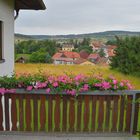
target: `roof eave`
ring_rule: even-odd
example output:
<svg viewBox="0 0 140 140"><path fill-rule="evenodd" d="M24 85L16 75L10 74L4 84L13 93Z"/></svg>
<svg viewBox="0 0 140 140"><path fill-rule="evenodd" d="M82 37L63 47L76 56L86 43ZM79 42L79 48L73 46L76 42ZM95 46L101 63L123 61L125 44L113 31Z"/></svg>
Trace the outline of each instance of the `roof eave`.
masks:
<svg viewBox="0 0 140 140"><path fill-rule="evenodd" d="M15 0L15 10L45 10L46 8L45 4L44 4L43 0L33 0L29 1L23 0Z"/></svg>

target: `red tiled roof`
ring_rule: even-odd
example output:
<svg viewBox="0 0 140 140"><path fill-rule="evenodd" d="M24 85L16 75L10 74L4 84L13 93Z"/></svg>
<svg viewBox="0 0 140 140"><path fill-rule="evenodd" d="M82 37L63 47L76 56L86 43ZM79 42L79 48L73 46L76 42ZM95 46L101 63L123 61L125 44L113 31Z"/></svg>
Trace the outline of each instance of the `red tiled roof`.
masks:
<svg viewBox="0 0 140 140"><path fill-rule="evenodd" d="M110 57L115 56L114 49L116 49L118 47L114 45L109 45L108 48L108 56Z"/></svg>
<svg viewBox="0 0 140 140"><path fill-rule="evenodd" d="M81 52L80 50L80 54L79 52L81 58L86 59L87 59L89 55L90 54L85 51L83 49Z"/></svg>
<svg viewBox="0 0 140 140"><path fill-rule="evenodd" d="M68 58L80 58L80 55L76 52L72 52L64 51L66 52L62 52L54 54L52 58L53 59L65 58L65 57ZM64 58L63 56L64 55Z"/></svg>
<svg viewBox="0 0 140 140"><path fill-rule="evenodd" d="M108 45L108 49L116 49L118 47L115 45Z"/></svg>
<svg viewBox="0 0 140 140"><path fill-rule="evenodd" d="M61 57L62 55L62 53L55 53L52 58L52 59L56 59Z"/></svg>
<svg viewBox="0 0 140 140"><path fill-rule="evenodd" d="M95 53L94 54L90 54L88 57L88 59L96 59L100 57L99 54Z"/></svg>
<svg viewBox="0 0 140 140"><path fill-rule="evenodd" d="M96 41L92 42L92 45L96 48L100 48L103 44L103 43L99 41Z"/></svg>
<svg viewBox="0 0 140 140"><path fill-rule="evenodd" d="M108 50L108 56L110 57L115 56L114 50Z"/></svg>
<svg viewBox="0 0 140 140"><path fill-rule="evenodd" d="M67 58L80 58L80 55L76 52L69 52L67 51L63 53Z"/></svg>

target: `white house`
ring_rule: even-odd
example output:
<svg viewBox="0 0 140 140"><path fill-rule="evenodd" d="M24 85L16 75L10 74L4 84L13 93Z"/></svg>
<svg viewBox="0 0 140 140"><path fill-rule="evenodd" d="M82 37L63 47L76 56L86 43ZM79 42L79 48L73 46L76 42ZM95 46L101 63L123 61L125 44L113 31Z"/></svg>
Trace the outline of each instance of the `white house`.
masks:
<svg viewBox="0 0 140 140"><path fill-rule="evenodd" d="M18 15L20 10L42 10L46 9L46 8L42 0L0 0L0 76L9 75L9 76L13 73L14 69L14 19L17 18ZM14 9L15 11L15 18L14 15Z"/></svg>

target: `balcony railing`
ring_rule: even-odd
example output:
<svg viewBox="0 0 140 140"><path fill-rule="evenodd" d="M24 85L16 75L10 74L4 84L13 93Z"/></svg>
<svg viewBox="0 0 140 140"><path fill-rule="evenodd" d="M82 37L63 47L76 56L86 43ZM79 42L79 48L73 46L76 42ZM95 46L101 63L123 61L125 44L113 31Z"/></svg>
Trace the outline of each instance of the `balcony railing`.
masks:
<svg viewBox="0 0 140 140"><path fill-rule="evenodd" d="M53 94L47 95L44 90L40 90L36 91L28 92L24 90L17 90L16 93L8 93L0 96L0 131L22 131L37 132L35 131L44 132L65 132L63 133L70 132L75 133L79 132L98 133L121 133L136 134L140 129L140 91L120 91L116 92L102 91L95 91L86 93L82 93L76 97L64 94Z"/></svg>

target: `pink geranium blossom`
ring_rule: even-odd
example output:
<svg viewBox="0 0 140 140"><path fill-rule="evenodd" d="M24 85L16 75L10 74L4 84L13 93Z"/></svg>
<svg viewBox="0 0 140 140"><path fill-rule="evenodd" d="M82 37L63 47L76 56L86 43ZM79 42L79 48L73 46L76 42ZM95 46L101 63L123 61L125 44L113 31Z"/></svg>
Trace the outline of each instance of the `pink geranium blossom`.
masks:
<svg viewBox="0 0 140 140"><path fill-rule="evenodd" d="M118 81L114 79L113 82L114 86L115 85L119 82Z"/></svg>
<svg viewBox="0 0 140 140"><path fill-rule="evenodd" d="M47 88L46 91L47 94L49 94L51 90L50 88Z"/></svg>
<svg viewBox="0 0 140 140"><path fill-rule="evenodd" d="M33 86L28 86L26 90L29 91L31 91L33 88Z"/></svg>
<svg viewBox="0 0 140 140"><path fill-rule="evenodd" d="M53 87L56 87L54 88L58 87L58 82L54 82L53 85Z"/></svg>
<svg viewBox="0 0 140 140"><path fill-rule="evenodd" d="M5 88L0 88L0 94L2 94L2 96L5 92L6 91Z"/></svg>
<svg viewBox="0 0 140 140"><path fill-rule="evenodd" d="M104 81L103 83L102 81L102 88L106 90L107 89L111 88L111 86L109 82Z"/></svg>

